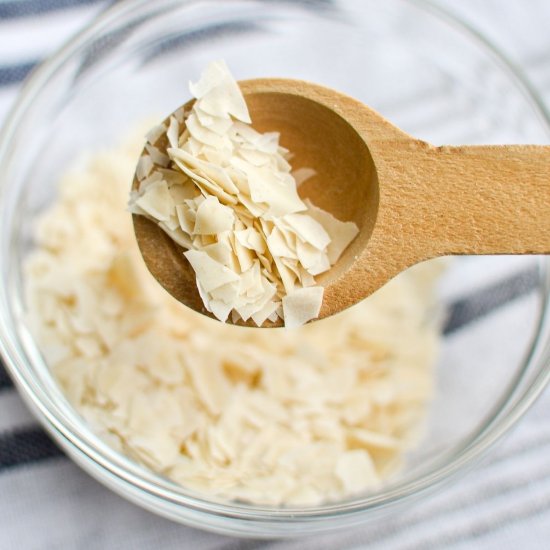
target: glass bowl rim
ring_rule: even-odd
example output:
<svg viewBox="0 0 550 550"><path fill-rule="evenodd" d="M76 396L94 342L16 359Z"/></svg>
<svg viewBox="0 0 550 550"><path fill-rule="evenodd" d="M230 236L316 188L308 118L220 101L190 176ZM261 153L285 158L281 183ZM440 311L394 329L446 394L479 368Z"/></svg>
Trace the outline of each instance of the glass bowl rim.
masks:
<svg viewBox="0 0 550 550"><path fill-rule="evenodd" d="M184 488L179 491L175 483L164 481L162 477L149 471L115 451L91 432L84 422L71 407L62 408L62 404L54 402L42 389L32 373L28 373L24 354L19 347L20 336L11 317L11 306L4 285L0 289L0 351L7 369L23 397L37 414L39 420L65 449L73 448L70 454L74 457L75 451L101 469L102 474L97 476L105 483L110 475L121 488L126 485L136 488L156 499L208 514L238 519L295 523L299 521L326 519L344 515L349 516L382 509L414 498L442 484L479 458L517 422L535 401L550 381L550 362L543 365L528 388L506 412L506 407L512 400L512 394L491 418L456 451L453 460L440 464L440 460L434 461L431 471L372 495L342 502L304 509L299 507L276 508L240 503L218 503L203 497L189 496ZM111 24L119 25L137 9L148 8L149 13L161 12L182 4L181 0L165 0L160 8L152 6L149 0L124 0L110 6L99 14L76 35L34 70L23 86L0 132L0 165L2 165L14 134L28 107L54 74L84 46ZM540 96L520 69L498 48L477 30L452 12L428 0L409 0L409 4L433 15L486 53L498 68L507 74L550 134L550 114ZM4 201L4 184L0 184L0 201ZM550 259L544 259L544 265L547 273L550 269ZM547 292L543 317L547 317Z"/></svg>

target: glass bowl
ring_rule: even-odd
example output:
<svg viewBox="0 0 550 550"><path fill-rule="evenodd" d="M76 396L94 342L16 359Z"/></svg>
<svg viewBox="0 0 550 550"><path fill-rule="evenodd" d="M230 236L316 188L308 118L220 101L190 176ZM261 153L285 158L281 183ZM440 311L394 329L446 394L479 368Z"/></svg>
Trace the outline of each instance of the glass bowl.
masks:
<svg viewBox="0 0 550 550"><path fill-rule="evenodd" d="M227 534L262 537L280 537L319 533L375 520L416 500L472 464L521 417L549 380L549 330L546 313L550 273L547 259L532 257L464 257L453 261L441 284L441 299L447 307L445 334L437 370L437 390L424 440L409 457L405 470L377 492L342 502L306 508L281 508L217 501L194 494L117 453L96 437L63 396L42 357L26 324L21 265L32 244L33 220L55 199L55 184L71 160L84 151L111 146L135 123L152 114L162 118L187 99L186 84L212 59L225 58L238 79L272 76L306 79L341 90L369 104L406 131L435 144L548 142L549 120L535 94L512 66L477 34L447 14L422 1L401 0L283 1L225 0L221 1L129 0L116 3L38 69L27 82L0 135L0 267L0 335L2 354L18 389L55 440L83 468L113 490L145 508L182 523Z"/></svg>

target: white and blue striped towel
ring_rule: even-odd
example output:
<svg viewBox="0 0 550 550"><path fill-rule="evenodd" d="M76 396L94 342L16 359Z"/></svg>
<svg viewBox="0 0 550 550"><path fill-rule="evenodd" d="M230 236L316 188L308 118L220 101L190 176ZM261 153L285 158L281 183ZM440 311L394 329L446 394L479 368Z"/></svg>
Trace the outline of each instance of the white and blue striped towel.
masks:
<svg viewBox="0 0 550 550"><path fill-rule="evenodd" d="M333 535L294 541L260 541L232 539L187 528L157 517L126 502L91 479L67 459L53 444L22 404L4 368L0 365L0 550L54 550L174 549L179 548L245 550L265 548L273 550L340 549L367 548L376 550L445 548L450 549L546 550L550 548L550 397L548 390L514 432L483 465L451 487L395 517L367 527ZM17 93L20 83L32 68L109 2L102 0L0 0L0 124ZM442 4L469 19L509 52L525 70L550 104L550 5L547 0L438 0ZM534 272L523 271L452 302L446 328L447 337L454 338L467 331L469 322L484 323L499 307L521 307L522 300L527 299L535 283Z"/></svg>

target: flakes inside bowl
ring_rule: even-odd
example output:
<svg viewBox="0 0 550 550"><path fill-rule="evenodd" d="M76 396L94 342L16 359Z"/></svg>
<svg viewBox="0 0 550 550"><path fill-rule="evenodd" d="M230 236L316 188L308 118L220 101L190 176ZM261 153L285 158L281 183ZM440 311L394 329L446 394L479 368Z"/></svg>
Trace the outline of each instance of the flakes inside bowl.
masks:
<svg viewBox="0 0 550 550"><path fill-rule="evenodd" d="M194 313L171 298L148 273L136 244L130 215L125 210L128 188L142 143L137 139L112 151L92 156L85 167L68 173L59 184L59 196L37 225L36 249L27 258L25 282L29 324L50 367L71 402L93 429L115 448L175 482L202 493L261 504L307 506L354 496L359 492L374 490L398 469L406 451L415 443L433 387L432 367L438 342L438 327L427 321L433 313L432 287L439 270L436 264L422 265L398 277L372 297L337 316L292 331L243 329L222 324ZM301 254L305 263L314 263L317 240L304 250L296 246L286 224L254 224L236 229L233 240L225 230L218 241L187 253L198 272L205 271L200 288L216 317L252 318L256 325L285 314L287 321L299 325L318 313L322 289L316 286L300 288L295 281L310 282L292 255ZM150 179L153 195L143 194L141 207L162 214L168 227L175 219L162 205L176 203L176 227L194 227L202 204L225 213L222 199L201 199L202 194L184 186L174 191L173 181L186 181L166 168L162 180ZM282 304L276 299L277 283L265 274L271 261L282 271L287 294ZM227 265L246 263L247 251L259 254L238 279ZM196 238L207 238L212 228L199 217L201 232ZM226 304L239 295L246 296L231 313ZM354 233L345 225L338 239L349 240ZM261 147L272 151L274 138L262 138ZM284 249L286 256L269 256L270 247ZM294 218L290 220L305 235L309 229ZM312 218L325 225L311 206ZM229 224L223 213L215 223ZM191 216L190 202L197 206Z"/></svg>

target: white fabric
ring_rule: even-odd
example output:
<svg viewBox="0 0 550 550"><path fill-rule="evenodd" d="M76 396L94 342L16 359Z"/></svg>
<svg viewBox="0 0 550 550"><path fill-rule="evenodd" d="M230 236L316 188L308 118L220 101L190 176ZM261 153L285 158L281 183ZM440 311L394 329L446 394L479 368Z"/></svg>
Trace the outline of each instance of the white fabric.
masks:
<svg viewBox="0 0 550 550"><path fill-rule="evenodd" d="M260 548L279 550L357 549L390 550L441 548L456 550L476 549L499 550L535 550L550 549L550 390L546 392L513 432L480 466L448 487L397 516L366 527L335 534L292 541L259 541L234 539L190 529L155 516L125 501L90 478L69 460L56 458L0 471L0 550L128 549L145 550L192 548L198 550L219 548L250 550ZM508 52L541 90L550 107L550 2L543 0L437 0L442 4L467 18ZM103 5L99 2L36 16L0 20L0 65L26 62L50 52ZM0 435L34 424L13 389L2 389L0 393ZM0 87L0 122L17 93L17 85ZM503 317L513 318L527 304L528 296L509 304ZM450 337L458 347L466 334L458 332ZM478 322L490 323L488 318Z"/></svg>

